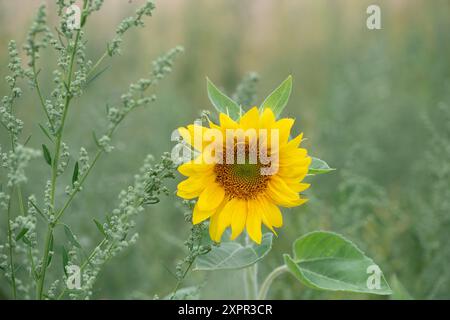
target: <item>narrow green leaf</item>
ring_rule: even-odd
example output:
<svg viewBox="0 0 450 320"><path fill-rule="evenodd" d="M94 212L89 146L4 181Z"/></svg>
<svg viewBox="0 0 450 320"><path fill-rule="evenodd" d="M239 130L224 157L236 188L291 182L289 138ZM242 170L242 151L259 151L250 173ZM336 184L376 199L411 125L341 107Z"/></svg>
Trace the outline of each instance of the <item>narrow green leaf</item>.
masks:
<svg viewBox="0 0 450 320"><path fill-rule="evenodd" d="M265 233L263 237L260 245L254 243L244 246L236 242L224 242L218 247L213 247L210 252L200 256L196 259L196 265L194 270L213 270L236 269L246 268L254 264L260 260L271 250L272 247L273 233Z"/></svg>
<svg viewBox="0 0 450 320"><path fill-rule="evenodd" d="M19 241L28 231L28 228L23 228L17 235L15 238L15 241Z"/></svg>
<svg viewBox="0 0 450 320"><path fill-rule="evenodd" d="M106 237L107 237L107 235L102 224L97 220L94 218L93 220L98 230Z"/></svg>
<svg viewBox="0 0 450 320"><path fill-rule="evenodd" d="M66 225L63 225L65 234L67 238L75 247L80 248L81 248L81 245L79 243L76 239L70 228Z"/></svg>
<svg viewBox="0 0 450 320"><path fill-rule="evenodd" d="M38 126L39 126L41 130L48 139L52 142L53 142L53 139L52 139L50 134L48 132L44 126L39 123Z"/></svg>
<svg viewBox="0 0 450 320"><path fill-rule="evenodd" d="M23 235L22 240L27 246L31 247L33 246L30 240L25 236L24 237Z"/></svg>
<svg viewBox="0 0 450 320"><path fill-rule="evenodd" d="M312 158L312 161L309 168L308 174L311 175L328 173L335 170L334 168L330 168L328 164L324 161L320 159L314 157L310 157Z"/></svg>
<svg viewBox="0 0 450 320"><path fill-rule="evenodd" d="M24 140L23 146L26 146L30 140L32 136L33 135L29 135L25 141Z"/></svg>
<svg viewBox="0 0 450 320"><path fill-rule="evenodd" d="M379 267L350 241L338 234L330 232L320 231L316 231L307 234L297 239L294 243L293 247L294 257L292 258L287 254L284 255L285 263L291 273L301 282L305 285L317 289L335 291L342 291L388 295L392 292Z"/></svg>
<svg viewBox="0 0 450 320"><path fill-rule="evenodd" d="M29 201L31 204L36 210L39 214L44 220L44 221L48 222L48 220L44 213L41 211L33 201L29 200Z"/></svg>
<svg viewBox="0 0 450 320"><path fill-rule="evenodd" d="M292 90L292 77L290 74L280 85L280 86L275 89L263 102L260 106L260 110L264 110L266 108L270 108L277 118L280 115L287 104Z"/></svg>
<svg viewBox="0 0 450 320"><path fill-rule="evenodd" d="M79 170L79 165L77 160L74 166L74 169L72 177L72 187L77 180L78 182Z"/></svg>
<svg viewBox="0 0 450 320"><path fill-rule="evenodd" d="M236 120L240 118L241 109L239 105L234 101L222 92L207 78L207 88L208 96L210 100L213 105L219 112L227 114L233 119Z"/></svg>
<svg viewBox="0 0 450 320"><path fill-rule="evenodd" d="M107 66L101 70L94 75L88 80L86 82L85 87L87 87L89 85L101 75L108 69L109 69L109 66Z"/></svg>
<svg viewBox="0 0 450 320"><path fill-rule="evenodd" d="M68 265L69 257L68 259L68 254L66 249L63 245L61 248L62 252L62 262L64 274L67 276L67 272L66 267Z"/></svg>
<svg viewBox="0 0 450 320"><path fill-rule="evenodd" d="M50 153L46 145L44 144L42 144L42 146L44 158L47 164L50 166L52 165L52 161Z"/></svg>

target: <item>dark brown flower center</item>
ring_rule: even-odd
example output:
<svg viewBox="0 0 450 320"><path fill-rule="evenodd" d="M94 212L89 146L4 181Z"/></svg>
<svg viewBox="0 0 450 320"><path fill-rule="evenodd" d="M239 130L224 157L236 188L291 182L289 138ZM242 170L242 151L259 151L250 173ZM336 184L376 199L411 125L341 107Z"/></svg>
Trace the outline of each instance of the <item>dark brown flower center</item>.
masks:
<svg viewBox="0 0 450 320"><path fill-rule="evenodd" d="M268 165L263 165L258 161L255 163L249 163L248 150L248 146L245 149L245 163L237 163L237 158L234 159L233 163L226 163L225 155L223 163L219 163L215 165L214 171L216 175L216 182L220 184L225 190L226 195L231 198L245 199L245 200L254 198L266 189L268 181L270 177L269 175L263 175L260 170Z"/></svg>

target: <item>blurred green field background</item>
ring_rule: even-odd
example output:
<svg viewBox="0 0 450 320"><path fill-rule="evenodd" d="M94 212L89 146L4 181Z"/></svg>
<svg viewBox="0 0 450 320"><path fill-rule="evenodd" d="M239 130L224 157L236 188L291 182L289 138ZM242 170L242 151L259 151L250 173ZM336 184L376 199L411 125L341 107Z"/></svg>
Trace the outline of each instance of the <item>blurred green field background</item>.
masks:
<svg viewBox="0 0 450 320"><path fill-rule="evenodd" d="M310 179L312 186L307 193L311 200L304 206L284 211L284 226L275 240L273 249L260 265L260 279L282 262L282 254L291 251L291 243L300 235L318 228L340 232L352 240L379 264L396 293L395 298L410 297L423 299L450 298L450 89L450 2L417 0L376 1L252 0L157 0L155 15L148 19L145 28L126 34L122 55L106 61L103 66L110 66L71 107L65 138L73 155L83 146L94 150L90 127L100 132L106 123L104 105L117 102L129 83L145 75L155 57L179 43L186 51L177 61L173 72L156 91L158 101L147 109L141 109L130 116L115 136L113 153L103 158L65 218L86 248L91 248L100 238L91 218L101 218L115 205L118 192L129 184L147 152L157 156L173 147L170 136L173 129L193 121L203 109L213 110L206 95L205 75L231 94L247 71L259 73L258 103L290 73L294 79L294 89L284 116L296 117L295 132L304 132L310 154L320 157L339 170L331 174ZM98 280L94 298L151 298L168 294L177 280L172 276L176 262L185 256L183 242L189 231L174 193L158 205L149 208L138 220L139 241L108 264ZM7 71L7 43L12 38L21 44L39 1L26 0L14 1L1 0L0 5L0 92L4 95L8 87L3 79ZM101 13L95 13L87 24L88 52L94 61L102 54L118 23L132 12L142 1L107 0ZM242 273L234 272L190 273L184 285L203 284L200 298L221 299L243 298ZM276 281L268 296L277 299L347 299L378 298L361 295L319 292L303 287L288 274ZM25 94L16 110L25 123L24 139L31 133L30 145L39 149L44 137L35 123L44 120L35 93L25 89ZM49 167L40 159L33 161L24 192L42 198ZM44 93L50 93L54 57L50 49L40 62L42 69L40 76ZM366 29L366 7L378 3L382 11L382 31ZM47 1L53 23L56 15L54 1ZM7 147L6 131L0 130L0 144ZM10 292L3 280L0 292ZM175 180L169 187L174 191L177 185Z"/></svg>

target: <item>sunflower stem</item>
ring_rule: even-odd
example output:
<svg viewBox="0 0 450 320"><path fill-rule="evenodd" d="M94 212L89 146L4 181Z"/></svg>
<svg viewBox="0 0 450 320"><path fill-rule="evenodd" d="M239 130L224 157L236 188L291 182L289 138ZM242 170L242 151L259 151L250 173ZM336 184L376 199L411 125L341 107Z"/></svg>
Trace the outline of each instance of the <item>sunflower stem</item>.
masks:
<svg viewBox="0 0 450 320"><path fill-rule="evenodd" d="M274 279L281 275L282 274L288 271L287 267L286 265L282 265L273 270L267 277L264 281L259 292L258 296L258 300L265 300L268 292Z"/></svg>
<svg viewBox="0 0 450 320"><path fill-rule="evenodd" d="M256 263L251 266L243 270L244 283L245 291L245 298L248 300L253 300L257 298L258 294L258 267L257 263ZM245 244L248 245L250 244L250 240L248 236L249 235L246 235L245 240Z"/></svg>
<svg viewBox="0 0 450 320"><path fill-rule="evenodd" d="M243 270L244 283L245 291L245 299L250 300L255 300L257 297L258 293L257 272L257 264L255 264Z"/></svg>

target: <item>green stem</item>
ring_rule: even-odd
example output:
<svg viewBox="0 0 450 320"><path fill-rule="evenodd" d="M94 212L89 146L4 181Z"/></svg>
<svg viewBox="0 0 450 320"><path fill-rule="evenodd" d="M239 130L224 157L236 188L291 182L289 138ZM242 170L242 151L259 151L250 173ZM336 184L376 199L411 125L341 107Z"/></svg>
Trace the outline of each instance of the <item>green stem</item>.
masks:
<svg viewBox="0 0 450 320"><path fill-rule="evenodd" d="M245 291L245 298L251 300L256 299L256 298L258 294L258 266L256 262L255 264L251 266L244 269L243 268L243 272ZM245 245L250 245L250 240L248 235L246 235L245 240Z"/></svg>
<svg viewBox="0 0 450 320"><path fill-rule="evenodd" d="M244 269L243 270L243 277L245 293L245 299L249 300L253 300L257 298L258 292L257 270L257 264L255 264L251 266Z"/></svg>
<svg viewBox="0 0 450 320"><path fill-rule="evenodd" d="M66 76L67 93L63 110L61 124L57 132L57 138L55 144L55 151L52 164L52 171L50 195L51 210L54 211L55 205L55 196L57 175L63 132L64 127L68 112L69 107L71 100L71 96L70 89L72 78L74 63L81 32L80 28L76 34L75 42L71 54L68 72ZM48 259L50 248L50 240L53 234L53 230L59 219L55 219L53 222L48 224L46 238L44 248L44 257L42 263L42 270L37 283L37 299L41 300L43 296L43 288L44 286ZM83 10L86 8L88 1L84 0Z"/></svg>
<svg viewBox="0 0 450 320"><path fill-rule="evenodd" d="M9 261L11 272L11 278L12 290L13 298L16 299L17 297L16 280L15 276L14 257L14 251L12 237L12 233L10 221L11 219L11 203L14 192L14 187L11 187L9 196L7 212L7 228L8 234L9 256ZM16 185L19 201L19 206L23 216L24 210L21 189L20 185ZM15 151L15 143L13 134L6 128L10 133L10 137L11 149L14 154ZM11 114L12 112L12 103L11 106Z"/></svg>
<svg viewBox="0 0 450 320"><path fill-rule="evenodd" d="M11 217L11 199L13 192L12 188L11 187L10 197L8 202L7 215L8 240L9 250L9 261L11 272L11 276L12 290L13 298L16 299L17 297L16 285L15 276L15 271L13 254L13 250L12 233L10 221Z"/></svg>
<svg viewBox="0 0 450 320"><path fill-rule="evenodd" d="M45 276L48 263L50 248L51 239L53 234L54 225L49 223L49 227L47 229L47 233L45 238L44 251L44 256L42 260L41 273L39 276L38 282L36 287L37 299L41 300L43 296L43 291L45 279Z"/></svg>
<svg viewBox="0 0 450 320"><path fill-rule="evenodd" d="M37 278L36 275L37 275L36 271L36 267L34 261L34 259L31 247L28 247L28 255L31 265L31 270L33 278L35 279Z"/></svg>
<svg viewBox="0 0 450 320"><path fill-rule="evenodd" d="M251 267L251 273L253 285L253 290L255 299L257 297L259 288L258 287L258 264L256 263Z"/></svg>
<svg viewBox="0 0 450 320"><path fill-rule="evenodd" d="M287 266L283 265L282 265L271 272L264 281L259 292L258 296L258 300L264 300L266 297L271 285L275 278L286 272L288 272Z"/></svg>
<svg viewBox="0 0 450 320"><path fill-rule="evenodd" d="M182 276L178 279L175 287L171 296L170 300L173 300L181 284L185 278L187 274L192 266L195 260L195 257L188 265L185 271Z"/></svg>
<svg viewBox="0 0 450 320"><path fill-rule="evenodd" d="M60 127L57 132L57 136L55 150L52 165L51 193L51 205L54 209L55 201L55 195L57 174L60 154L60 150L62 141L63 131L68 112L69 107L71 100L71 94L69 90L71 85L74 61L79 40L80 36L80 31L78 31L76 37L74 45L72 54L71 55L67 77L67 95L65 101L61 123Z"/></svg>

